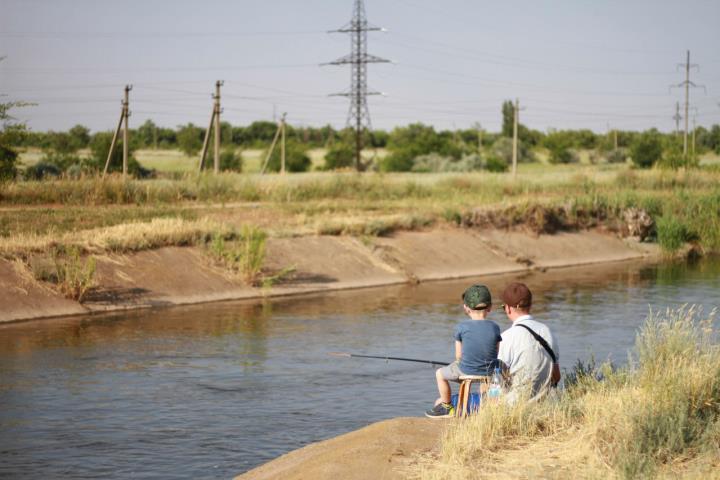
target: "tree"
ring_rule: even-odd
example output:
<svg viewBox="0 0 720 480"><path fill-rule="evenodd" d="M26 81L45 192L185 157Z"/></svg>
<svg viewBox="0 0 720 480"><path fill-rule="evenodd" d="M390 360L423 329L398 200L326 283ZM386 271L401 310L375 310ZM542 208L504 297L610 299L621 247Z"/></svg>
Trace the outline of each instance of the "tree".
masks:
<svg viewBox="0 0 720 480"><path fill-rule="evenodd" d="M177 142L180 149L188 156L194 156L199 152L203 145L204 131L202 128L198 127L191 123L188 123L187 125L179 127L179 130L177 134Z"/></svg>
<svg viewBox="0 0 720 480"><path fill-rule="evenodd" d="M648 168L652 166L661 158L663 150L662 143L662 139L660 133L655 129L651 129L639 135L632 143L630 149L630 155L632 160L635 165L641 168Z"/></svg>
<svg viewBox="0 0 720 480"><path fill-rule="evenodd" d="M158 128L156 124L151 120L147 119L137 130L136 134L139 139L141 145L145 148L157 148L158 134Z"/></svg>
<svg viewBox="0 0 720 480"><path fill-rule="evenodd" d="M29 105L22 102L8 102L6 103L0 103L0 181L9 180L14 179L17 174L17 163L18 155L13 147L20 144L26 132L24 124L16 122L14 118L8 112L13 108Z"/></svg>
<svg viewBox="0 0 720 480"><path fill-rule="evenodd" d="M543 140L543 144L550 152L549 162L553 164L563 163L564 164L576 162L578 157L572 152L573 140L570 134L566 131L556 131L548 134Z"/></svg>
<svg viewBox="0 0 720 480"><path fill-rule="evenodd" d="M427 126L421 123L416 123L403 127L397 127L391 132L388 142L389 155L380 161L380 169L384 171L410 171L413 166L413 162L416 157L433 153L458 159L462 156L462 148L454 142L452 132L437 133L432 126Z"/></svg>
<svg viewBox="0 0 720 480"><path fill-rule="evenodd" d="M87 148L89 144L90 140L90 130L86 127L82 125L77 124L68 131L70 138L71 144L75 147L75 151L83 148Z"/></svg>

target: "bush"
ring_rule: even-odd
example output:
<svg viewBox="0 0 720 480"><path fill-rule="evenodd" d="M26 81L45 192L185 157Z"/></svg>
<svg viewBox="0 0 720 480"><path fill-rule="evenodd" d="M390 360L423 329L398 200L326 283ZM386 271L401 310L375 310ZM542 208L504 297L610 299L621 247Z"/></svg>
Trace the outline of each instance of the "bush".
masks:
<svg viewBox="0 0 720 480"><path fill-rule="evenodd" d="M41 161L36 164L26 168L24 174L25 179L30 180L40 180L52 177L57 178L62 174L62 170L57 165Z"/></svg>
<svg viewBox="0 0 720 480"><path fill-rule="evenodd" d="M11 180L15 178L17 173L16 165L18 156L15 151L0 144L0 181Z"/></svg>
<svg viewBox="0 0 720 480"><path fill-rule="evenodd" d="M491 148L492 155L504 160L507 164L511 164L512 160L512 139L504 137L499 137L493 144ZM535 160L534 156L526 144L518 139L518 163L531 162Z"/></svg>
<svg viewBox="0 0 720 480"><path fill-rule="evenodd" d="M286 141L286 171L291 172L304 172L308 170L311 164L311 160L307 154L307 147L294 140ZM279 172L281 168L281 147L278 142L268 162L267 171Z"/></svg>
<svg viewBox="0 0 720 480"><path fill-rule="evenodd" d="M242 172L243 164L242 156L236 152L234 148L230 147L222 150L219 159L219 167L221 171L227 171Z"/></svg>
<svg viewBox="0 0 720 480"><path fill-rule="evenodd" d="M610 151L606 154L606 159L608 163L625 163L627 159L628 155L627 149L621 148L617 148L619 149L614 149Z"/></svg>
<svg viewBox="0 0 720 480"><path fill-rule="evenodd" d="M92 156L87 162L88 169L102 173L105 165L112 140L113 133L107 132L99 132L92 136L90 143L90 147ZM146 178L154 176L154 171L142 167L137 161L133 155L137 145L137 140L133 137L131 137L128 156L128 173L139 178ZM123 150L122 141L118 139L108 167L108 172L122 172L122 164Z"/></svg>
<svg viewBox="0 0 720 480"><path fill-rule="evenodd" d="M490 155L487 159L485 166L486 170L493 172L499 173L507 171L509 167L508 162L499 157L495 155Z"/></svg>
<svg viewBox="0 0 720 480"><path fill-rule="evenodd" d="M353 167L355 162L355 147L345 142L336 142L330 147L325 156L325 164L324 168L327 170L332 170Z"/></svg>
<svg viewBox="0 0 720 480"><path fill-rule="evenodd" d="M73 153L65 153L57 151L49 151L41 158L40 162L53 165L57 167L62 172L66 171L71 165L80 165L84 162L79 156Z"/></svg>
<svg viewBox="0 0 720 480"><path fill-rule="evenodd" d="M661 157L663 152L661 137L657 130L650 130L637 136L630 146L630 155L632 160L635 165L641 168L651 168Z"/></svg>

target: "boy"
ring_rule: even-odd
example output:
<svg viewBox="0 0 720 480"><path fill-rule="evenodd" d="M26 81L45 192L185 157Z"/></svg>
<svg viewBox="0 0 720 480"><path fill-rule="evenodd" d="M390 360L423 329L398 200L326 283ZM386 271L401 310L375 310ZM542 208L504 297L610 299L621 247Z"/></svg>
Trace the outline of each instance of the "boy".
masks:
<svg viewBox="0 0 720 480"><path fill-rule="evenodd" d="M501 338L499 326L494 322L486 319L491 311L492 306L490 293L487 286L476 284L468 288L462 295L464 313L471 319L458 324L455 330L455 353L456 361L436 371L436 378L440 397L436 400L434 408L426 412L426 416L433 418L451 417L454 413L454 409L451 403L451 389L448 381L459 382L460 375L491 375L496 364L499 345Z"/></svg>

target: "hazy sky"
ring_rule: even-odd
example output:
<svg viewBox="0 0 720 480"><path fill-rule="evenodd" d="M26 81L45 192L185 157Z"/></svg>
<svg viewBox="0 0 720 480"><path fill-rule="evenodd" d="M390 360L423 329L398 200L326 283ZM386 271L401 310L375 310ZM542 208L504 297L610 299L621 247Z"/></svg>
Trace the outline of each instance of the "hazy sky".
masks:
<svg viewBox="0 0 720 480"><path fill-rule="evenodd" d="M688 49L701 70L692 70L691 80L707 87L690 91L699 126L720 123L720 1L607 1L365 0L369 21L389 31L369 33L369 53L393 60L394 64L369 65L369 87L387 95L369 97L373 126L386 129L416 121L432 124L440 128L467 127L477 121L490 131L499 129L501 101L519 96L522 108L521 121L533 128L590 128L601 133L610 128L672 130L675 101L683 101L683 90L668 87L684 80L684 70L675 70ZM292 125L345 125L347 98L327 96L349 88L350 66L318 66L349 53L350 41L347 34L326 34L350 21L353 0L123 0L0 0L0 57L0 91L10 99L32 101L39 105L14 111L35 130L66 129L79 122L97 130L112 129L117 122L123 85L131 83L131 127L151 118L158 124L171 127L188 122L207 124L215 80L223 79L223 120L240 125L286 111Z"/></svg>

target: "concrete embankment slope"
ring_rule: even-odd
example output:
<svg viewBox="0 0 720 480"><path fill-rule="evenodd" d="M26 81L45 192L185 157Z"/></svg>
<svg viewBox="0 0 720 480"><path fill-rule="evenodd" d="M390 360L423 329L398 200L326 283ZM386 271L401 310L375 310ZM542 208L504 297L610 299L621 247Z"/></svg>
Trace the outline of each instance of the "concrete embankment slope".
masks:
<svg viewBox="0 0 720 480"><path fill-rule="evenodd" d="M97 257L96 288L88 294L83 304L67 300L46 285L36 281L21 262L0 261L0 322L126 309L297 294L403 283L517 272L537 268L551 268L627 260L656 255L652 246L625 241L614 236L596 232L564 233L537 236L525 233L488 230L438 229L424 232L400 232L391 236L361 240L352 237L320 236L268 239L265 271L272 273L291 266L296 270L293 276L268 289L253 288L245 285L226 271L214 266L201 247L170 247L122 255L111 254Z"/></svg>
<svg viewBox="0 0 720 480"><path fill-rule="evenodd" d="M415 454L433 451L437 446L446 422L423 418L397 418L372 424L366 427L325 441L314 443L289 453L237 477L236 480L298 480L302 479L325 480L337 479L350 480L382 479L387 480L406 478L403 472L412 460Z"/></svg>

